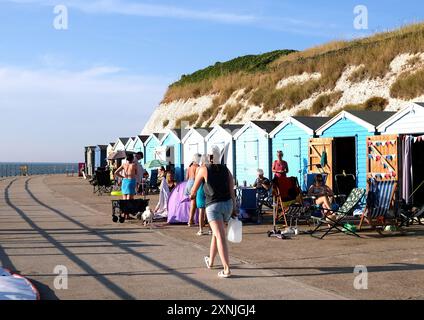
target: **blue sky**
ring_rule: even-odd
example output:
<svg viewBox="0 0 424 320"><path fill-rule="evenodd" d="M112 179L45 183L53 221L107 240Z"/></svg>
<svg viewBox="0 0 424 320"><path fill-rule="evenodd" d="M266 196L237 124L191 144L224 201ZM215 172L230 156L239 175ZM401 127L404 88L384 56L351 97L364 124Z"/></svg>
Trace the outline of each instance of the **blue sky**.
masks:
<svg viewBox="0 0 424 320"><path fill-rule="evenodd" d="M406 0L401 2L393 0L379 1L343 1L199 0L23 0L0 0L0 97L2 150L0 154L0 161L82 161L84 145L106 144L120 136L133 136L141 131L150 114L160 101L169 83L178 79L181 74L189 73L219 61L227 60L240 55L259 53L277 49L303 49L336 39L348 39L422 20L424 5L421 1ZM358 31L353 26L354 15L353 10L356 5L366 5L369 12L369 29ZM60 3L68 8L68 30L56 30L53 26L54 17L53 8Z"/></svg>

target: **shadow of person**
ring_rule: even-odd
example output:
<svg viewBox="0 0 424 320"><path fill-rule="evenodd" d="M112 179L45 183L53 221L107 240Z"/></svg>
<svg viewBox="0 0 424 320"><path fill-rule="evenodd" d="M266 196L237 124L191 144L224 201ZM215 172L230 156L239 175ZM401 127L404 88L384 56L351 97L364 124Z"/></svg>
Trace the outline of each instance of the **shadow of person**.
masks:
<svg viewBox="0 0 424 320"><path fill-rule="evenodd" d="M40 300L59 300L59 299L53 290L48 286L42 283L32 279L28 279L35 287L39 292L40 298Z"/></svg>

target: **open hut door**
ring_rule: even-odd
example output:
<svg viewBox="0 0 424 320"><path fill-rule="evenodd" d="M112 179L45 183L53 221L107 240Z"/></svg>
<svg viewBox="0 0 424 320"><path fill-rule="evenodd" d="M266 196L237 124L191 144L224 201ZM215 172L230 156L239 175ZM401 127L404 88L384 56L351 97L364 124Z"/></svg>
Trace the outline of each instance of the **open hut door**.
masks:
<svg viewBox="0 0 424 320"><path fill-rule="evenodd" d="M309 142L309 173L323 173L327 174L326 184L331 188L333 188L333 150L334 138L312 138Z"/></svg>
<svg viewBox="0 0 424 320"><path fill-rule="evenodd" d="M398 152L399 140L399 135L383 135L379 136L371 136L367 138L367 179L374 178L380 181L395 180L399 180L399 156Z"/></svg>

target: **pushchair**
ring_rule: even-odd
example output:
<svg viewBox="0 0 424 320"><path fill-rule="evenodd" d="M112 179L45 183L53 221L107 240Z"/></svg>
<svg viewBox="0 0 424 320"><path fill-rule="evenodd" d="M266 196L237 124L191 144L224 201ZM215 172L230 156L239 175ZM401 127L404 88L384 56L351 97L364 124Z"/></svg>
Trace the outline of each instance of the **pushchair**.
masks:
<svg viewBox="0 0 424 320"><path fill-rule="evenodd" d="M133 199L131 200L112 200L112 221L117 222L124 223L126 218L127 220L130 215L135 215L143 213L146 209L149 203L149 199ZM138 216L141 218L141 215Z"/></svg>
<svg viewBox="0 0 424 320"><path fill-rule="evenodd" d="M113 183L110 178L110 171L108 170L100 169L96 169L92 184L93 186L93 193L96 194L96 192L99 196L105 193L109 194L112 192L113 188Z"/></svg>

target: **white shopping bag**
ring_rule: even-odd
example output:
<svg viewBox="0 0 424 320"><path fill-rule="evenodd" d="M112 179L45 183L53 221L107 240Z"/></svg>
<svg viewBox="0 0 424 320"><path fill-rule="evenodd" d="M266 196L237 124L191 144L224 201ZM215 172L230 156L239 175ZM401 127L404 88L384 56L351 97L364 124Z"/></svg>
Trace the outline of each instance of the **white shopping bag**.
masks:
<svg viewBox="0 0 424 320"><path fill-rule="evenodd" d="M228 228L227 237L228 241L235 243L240 243L242 240L242 223L237 217L235 218L231 218L228 224Z"/></svg>

